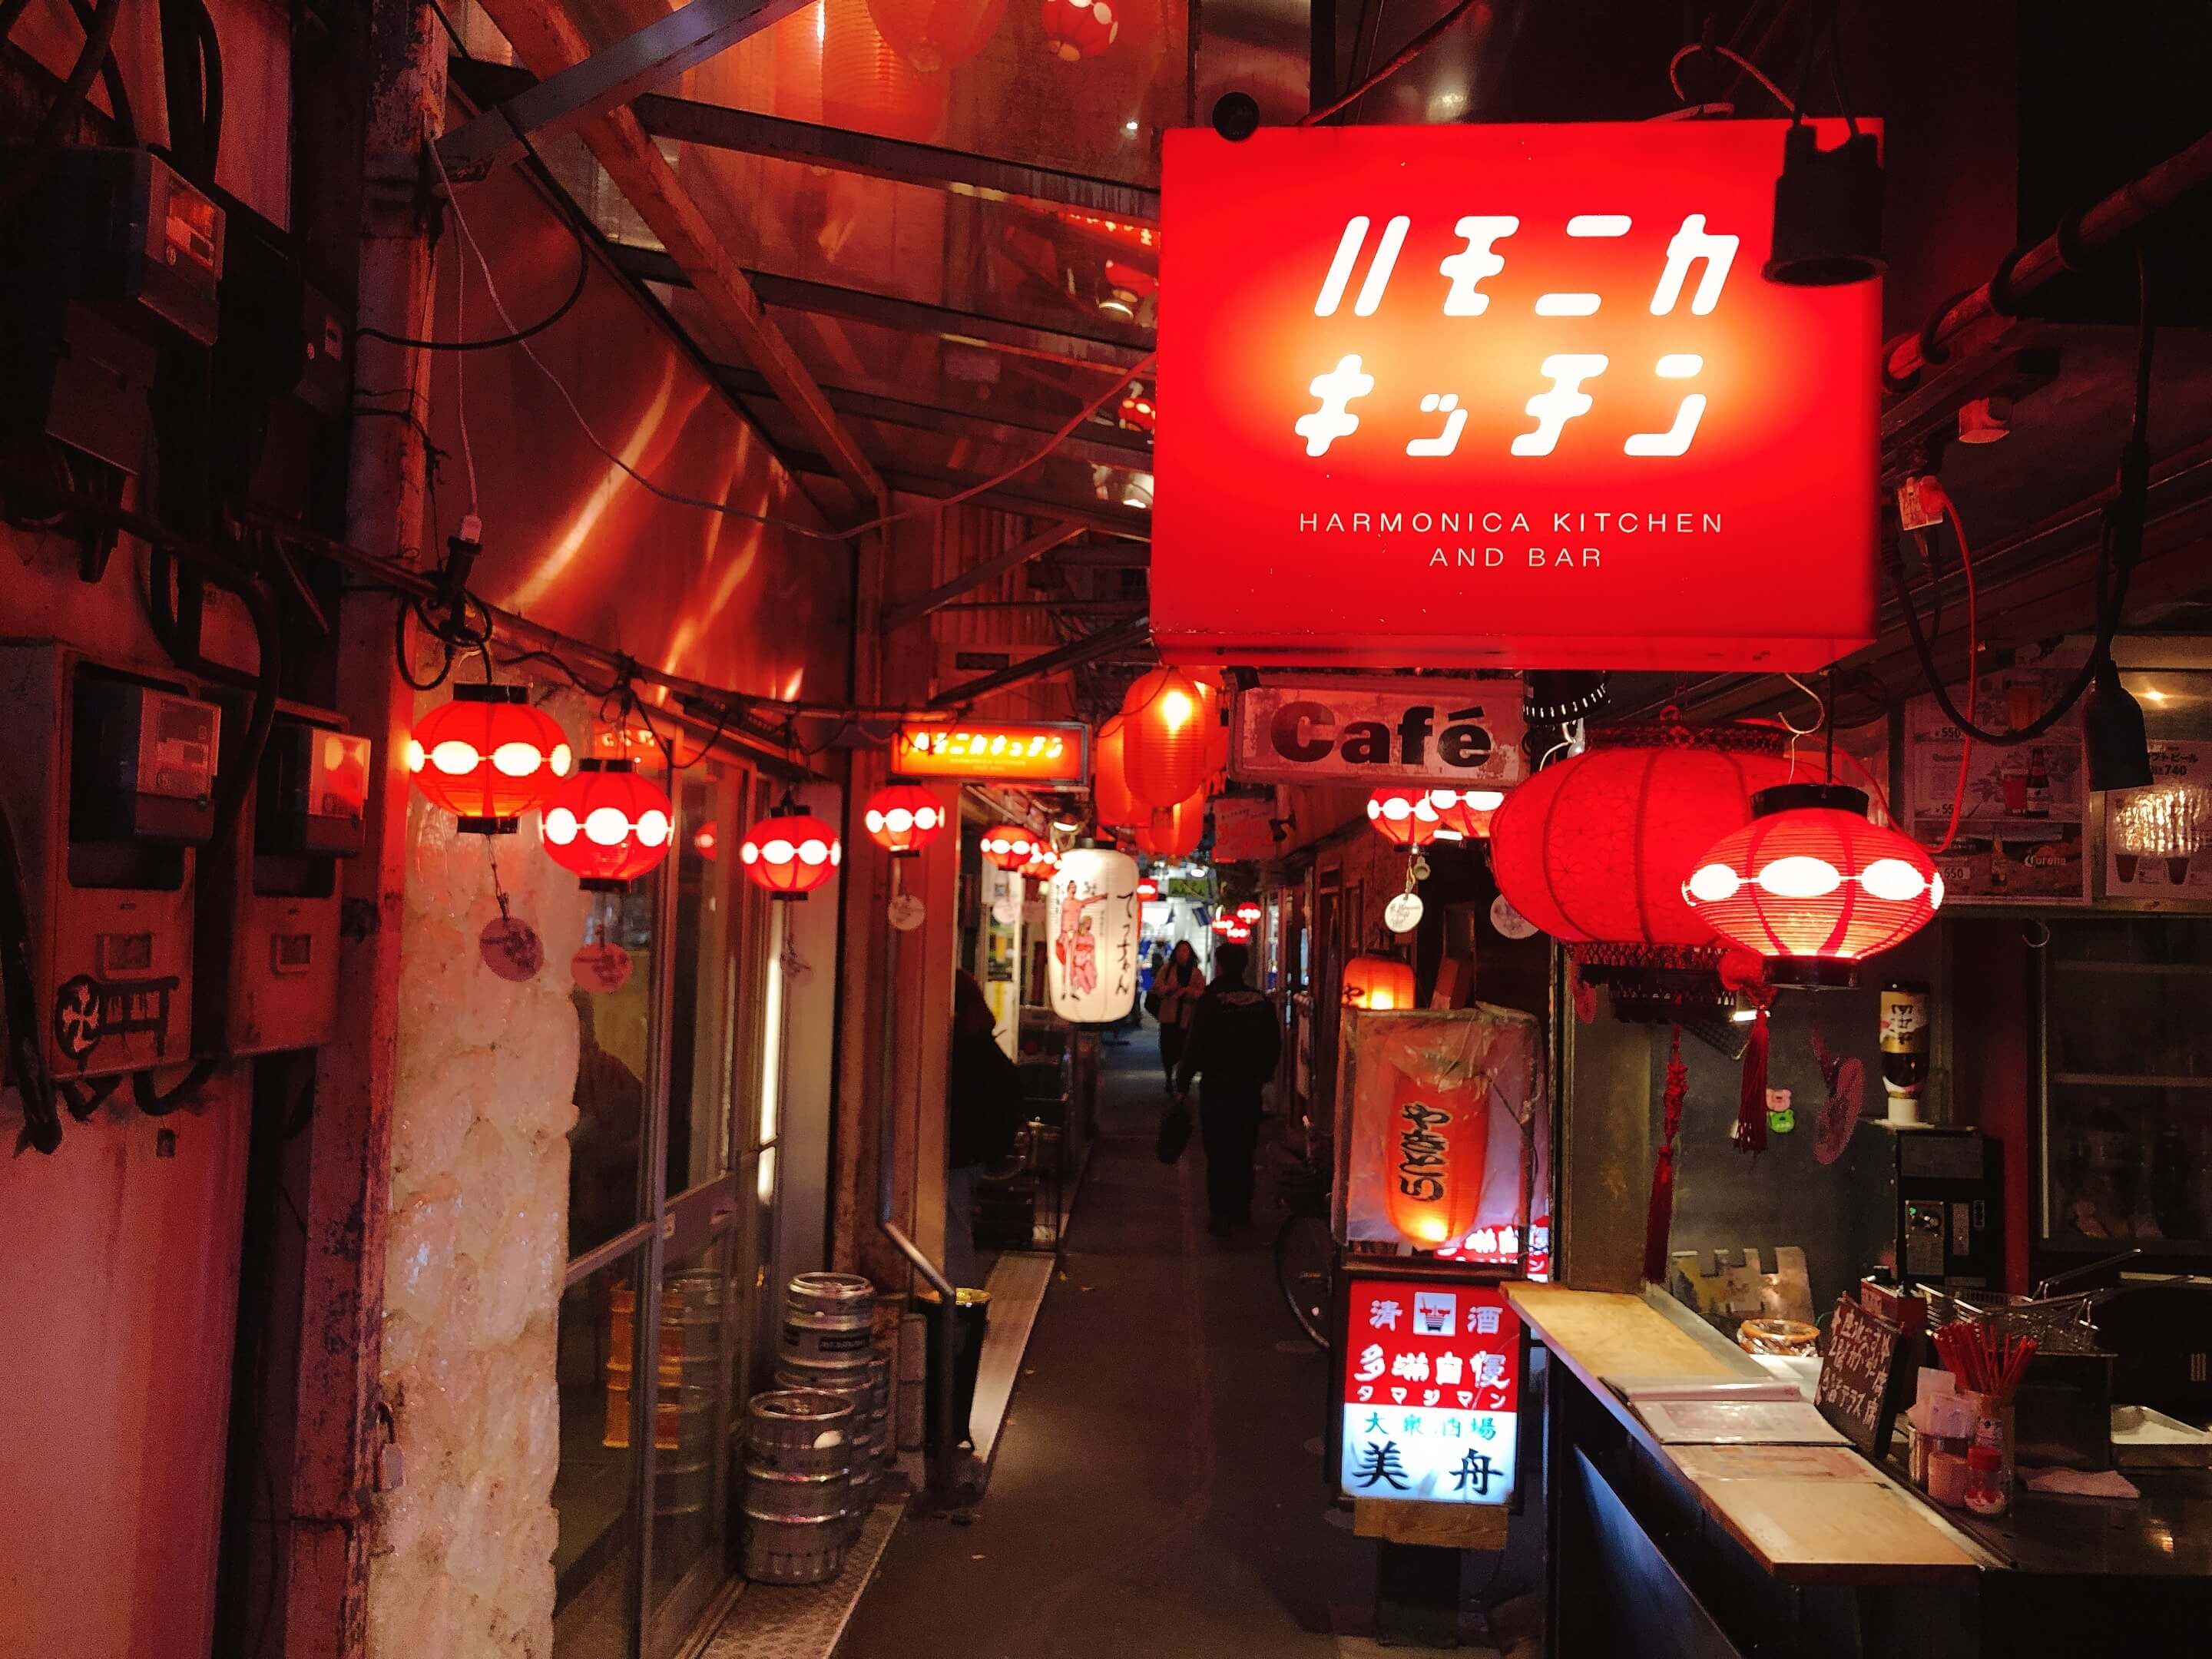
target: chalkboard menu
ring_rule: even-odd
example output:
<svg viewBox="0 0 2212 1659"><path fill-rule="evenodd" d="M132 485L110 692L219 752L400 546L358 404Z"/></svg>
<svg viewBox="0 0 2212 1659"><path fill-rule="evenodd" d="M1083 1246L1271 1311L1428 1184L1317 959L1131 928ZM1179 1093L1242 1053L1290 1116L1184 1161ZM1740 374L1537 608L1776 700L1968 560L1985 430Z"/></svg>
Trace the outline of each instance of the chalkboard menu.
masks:
<svg viewBox="0 0 2212 1659"><path fill-rule="evenodd" d="M1903 1389L1909 1351L1900 1328L1867 1311L1849 1295L1839 1299L1830 1324L1814 1403L1827 1420L1869 1456L1878 1461L1886 1456Z"/></svg>

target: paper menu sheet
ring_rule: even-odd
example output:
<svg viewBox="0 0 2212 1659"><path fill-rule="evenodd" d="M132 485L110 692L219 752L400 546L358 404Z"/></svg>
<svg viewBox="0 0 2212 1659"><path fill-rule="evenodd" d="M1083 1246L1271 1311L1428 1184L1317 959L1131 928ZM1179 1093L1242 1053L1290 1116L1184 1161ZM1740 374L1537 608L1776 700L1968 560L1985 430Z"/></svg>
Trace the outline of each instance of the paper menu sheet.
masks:
<svg viewBox="0 0 2212 1659"><path fill-rule="evenodd" d="M1727 1397L1699 1399L1649 1399L1635 1402L1632 1408L1663 1444L1725 1444L1752 1443L1796 1445L1846 1444L1846 1439L1817 1410L1801 1398L1785 1400Z"/></svg>

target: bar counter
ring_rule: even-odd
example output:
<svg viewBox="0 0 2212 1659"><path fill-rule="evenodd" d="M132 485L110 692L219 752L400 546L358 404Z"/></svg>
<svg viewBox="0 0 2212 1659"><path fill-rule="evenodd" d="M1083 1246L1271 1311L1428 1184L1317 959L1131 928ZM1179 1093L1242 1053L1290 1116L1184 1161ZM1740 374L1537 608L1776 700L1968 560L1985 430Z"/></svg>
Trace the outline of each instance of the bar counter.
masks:
<svg viewBox="0 0 2212 1659"><path fill-rule="evenodd" d="M1850 1658L2060 1653L2203 1654L2212 1593L2212 1471L2130 1472L2146 1496L2141 1503L2051 1497L2019 1489L2013 1514L1996 1521L1949 1515L1849 1446L1667 1445L1655 1436L1612 1386L1626 1379L1771 1380L1767 1371L1670 1298L1515 1284L1508 1296L1547 1354L1544 1448L1547 1525L1552 1545L1552 1652L1558 1655L1694 1656L1700 1659L1771 1653Z"/></svg>

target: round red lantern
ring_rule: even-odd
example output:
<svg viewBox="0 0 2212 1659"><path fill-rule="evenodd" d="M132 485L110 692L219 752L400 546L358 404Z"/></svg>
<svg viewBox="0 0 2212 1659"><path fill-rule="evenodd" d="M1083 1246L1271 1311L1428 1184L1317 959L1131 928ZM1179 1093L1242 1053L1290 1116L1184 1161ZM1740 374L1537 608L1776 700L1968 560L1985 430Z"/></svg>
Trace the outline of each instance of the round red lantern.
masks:
<svg viewBox="0 0 2212 1659"><path fill-rule="evenodd" d="M1140 878L1137 884L1136 891L1140 902L1150 902L1158 900L1160 894L1158 883L1149 877Z"/></svg>
<svg viewBox="0 0 2212 1659"><path fill-rule="evenodd" d="M884 38L918 70L931 75L966 62L980 52L1003 19L1007 0L868 0L867 11Z"/></svg>
<svg viewBox="0 0 2212 1659"><path fill-rule="evenodd" d="M1033 860L1044 839L1023 826L1003 823L984 833L980 843L982 854L1003 871L1019 872Z"/></svg>
<svg viewBox="0 0 2212 1659"><path fill-rule="evenodd" d="M1682 884L1682 898L1698 918L1725 939L1766 958L1770 979L1794 983L1848 984L1859 961L1900 942L1930 921L1943 900L1943 883L1925 848L1897 830L1870 823L1864 793L1838 785L1801 784L1770 788L1754 798L1753 823L1723 837L1708 849Z"/></svg>
<svg viewBox="0 0 2212 1659"><path fill-rule="evenodd" d="M1262 907L1256 902L1249 900L1239 903L1236 908L1235 915L1239 921L1249 927L1257 923L1264 914Z"/></svg>
<svg viewBox="0 0 2212 1659"><path fill-rule="evenodd" d="M950 78L942 73L926 73L886 40L865 7L847 3L829 6L820 26L819 46L822 122L852 131L923 143L938 143L944 137L950 101Z"/></svg>
<svg viewBox="0 0 2212 1659"><path fill-rule="evenodd" d="M869 800L864 812L864 824L872 840L896 858L916 856L943 831L946 819L945 811L935 795L922 785L895 785L877 792Z"/></svg>
<svg viewBox="0 0 2212 1659"><path fill-rule="evenodd" d="M1345 1006L1377 1011L1407 1010L1414 1007L1415 980L1413 966L1391 957L1364 955L1354 957L1344 966L1342 980L1342 1000Z"/></svg>
<svg viewBox="0 0 2212 1659"><path fill-rule="evenodd" d="M1097 727L1092 743L1093 803L1097 823L1102 828L1132 827L1145 821L1147 811L1129 791L1125 771L1124 743L1127 721L1118 713Z"/></svg>
<svg viewBox="0 0 2212 1659"><path fill-rule="evenodd" d="M1395 847L1418 848L1431 841L1443 821L1430 799L1430 791L1421 787L1378 787L1370 793L1366 811L1371 825Z"/></svg>
<svg viewBox="0 0 2212 1659"><path fill-rule="evenodd" d="M787 796L781 807L750 827L740 845L739 856L748 878L779 900L800 900L830 879L842 860L842 844L832 827L808 813Z"/></svg>
<svg viewBox="0 0 2212 1659"><path fill-rule="evenodd" d="M1138 804L1158 810L1170 808L1198 792L1206 779L1212 741L1205 717L1212 703L1202 686L1179 669L1164 666L1144 676L1133 684L1123 702L1122 759L1124 776L1129 791Z"/></svg>
<svg viewBox="0 0 2212 1659"><path fill-rule="evenodd" d="M671 844L672 821L669 796L658 785L638 774L635 760L586 759L556 789L542 816L542 835L549 856L580 878L580 886L589 891L620 891L664 861Z"/></svg>
<svg viewBox="0 0 2212 1659"><path fill-rule="evenodd" d="M1072 64L1104 52L1118 37L1121 22L1113 0L1043 0L1042 16L1043 34L1048 51L1062 61Z"/></svg>
<svg viewBox="0 0 2212 1659"><path fill-rule="evenodd" d="M710 861L717 860L719 848L719 830L717 822L710 820L700 826L694 833L692 838L695 849L705 859Z"/></svg>
<svg viewBox="0 0 2212 1659"><path fill-rule="evenodd" d="M1444 829L1453 830L1468 838L1488 838L1493 814L1503 805L1505 797L1502 791L1439 787L1428 791L1429 803Z"/></svg>
<svg viewBox="0 0 2212 1659"><path fill-rule="evenodd" d="M1135 832L1139 852L1153 858L1185 858L1196 851L1204 831L1206 798L1201 791L1170 809L1153 811Z"/></svg>
<svg viewBox="0 0 2212 1659"><path fill-rule="evenodd" d="M1683 900L1682 884L1714 842L1750 822L1753 793L1788 781L1779 734L1765 727L1724 726L1689 730L1676 725L1650 725L1595 731L1585 752L1543 769L1512 791L1492 822L1491 859L1498 889L1523 917L1564 942L1584 965L1704 968L1717 959L1715 930Z"/></svg>
<svg viewBox="0 0 2212 1659"><path fill-rule="evenodd" d="M1024 878L1039 881L1048 881L1060 865L1059 854L1048 844L1041 844L1030 860L1020 867L1019 872Z"/></svg>
<svg viewBox="0 0 2212 1659"><path fill-rule="evenodd" d="M406 757L416 784L434 804L457 816L461 831L487 835L514 833L521 814L543 805L571 765L572 752L562 727L550 716L529 704L527 689L520 684L465 684L456 687L454 699L423 717L410 734Z"/></svg>

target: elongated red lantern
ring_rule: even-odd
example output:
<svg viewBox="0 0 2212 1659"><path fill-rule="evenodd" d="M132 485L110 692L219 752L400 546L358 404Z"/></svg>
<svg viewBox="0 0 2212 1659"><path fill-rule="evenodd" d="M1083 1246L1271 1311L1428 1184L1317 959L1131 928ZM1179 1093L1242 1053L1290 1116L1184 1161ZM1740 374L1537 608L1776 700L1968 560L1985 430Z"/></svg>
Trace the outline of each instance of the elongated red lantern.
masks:
<svg viewBox="0 0 2212 1659"><path fill-rule="evenodd" d="M872 839L895 858L915 857L944 830L946 813L935 795L924 785L892 785L872 795L864 811L864 823Z"/></svg>
<svg viewBox="0 0 2212 1659"><path fill-rule="evenodd" d="M1443 822L1429 799L1430 793L1425 787L1390 786L1375 789L1369 797L1366 811L1371 825L1395 846L1412 848L1428 844Z"/></svg>
<svg viewBox="0 0 2212 1659"><path fill-rule="evenodd" d="M1414 1006L1415 977L1412 964L1390 957L1364 955L1352 958L1343 969L1341 999L1345 1006L1376 1011L1401 1011Z"/></svg>
<svg viewBox="0 0 2212 1659"><path fill-rule="evenodd" d="M1198 683L1175 667L1162 667L1142 677L1133 684L1123 702L1123 768L1127 787L1138 803L1156 810L1169 809L1188 799L1203 785L1211 740L1204 725L1208 700Z"/></svg>
<svg viewBox="0 0 2212 1659"><path fill-rule="evenodd" d="M868 0L867 11L884 38L921 72L933 74L963 64L981 52L1004 17L1007 0Z"/></svg>
<svg viewBox="0 0 2212 1659"><path fill-rule="evenodd" d="M513 834L522 814L542 806L570 769L573 753L558 722L529 703L527 689L520 684L465 684L456 687L453 700L426 714L411 732L406 757L414 782L434 804L456 815L462 832L488 835Z"/></svg>
<svg viewBox="0 0 2212 1659"><path fill-rule="evenodd" d="M1092 784L1095 818L1101 828L1133 827L1145 821L1148 809L1139 803L1127 787L1125 765L1125 740L1127 721L1118 713L1097 727L1092 744Z"/></svg>
<svg viewBox="0 0 2212 1659"><path fill-rule="evenodd" d="M639 775L634 759L580 761L574 775L560 783L544 810L541 831L549 857L576 875L586 891L620 891L664 861L671 843L672 820L669 797L659 785Z"/></svg>
<svg viewBox="0 0 2212 1659"><path fill-rule="evenodd" d="M1207 798L1200 792L1166 811L1154 811L1135 830L1139 852L1154 858L1184 858L1196 851L1203 835Z"/></svg>
<svg viewBox="0 0 2212 1659"><path fill-rule="evenodd" d="M842 860L842 842L830 825L807 813L787 796L780 809L751 826L740 845L739 857L749 879L779 900L800 900L830 880Z"/></svg>
<svg viewBox="0 0 2212 1659"><path fill-rule="evenodd" d="M979 845L984 856L1003 871L1018 872L1033 860L1040 846L1044 844L1043 838L1021 825L1002 824L985 832Z"/></svg>
<svg viewBox="0 0 2212 1659"><path fill-rule="evenodd" d="M1393 1071L1388 1133L1386 1207L1392 1225L1407 1243L1431 1250L1464 1238L1475 1225L1486 1170L1489 1133L1489 1077L1482 1072L1436 1065L1403 1041L1385 1047Z"/></svg>
<svg viewBox="0 0 2212 1659"><path fill-rule="evenodd" d="M1943 883L1926 850L1909 837L1867 819L1868 797L1858 790L1838 785L1802 784L1766 789L1753 799L1754 820L1711 846L1681 886L1685 903L1720 936L1767 959L1769 979L1794 983L1850 984L1860 961L1900 942L1930 921L1943 900Z"/></svg>
<svg viewBox="0 0 2212 1659"><path fill-rule="evenodd" d="M1488 838L1494 813L1503 805L1505 797L1502 791L1437 787L1428 791L1428 801L1443 829L1454 830L1468 839Z"/></svg>

